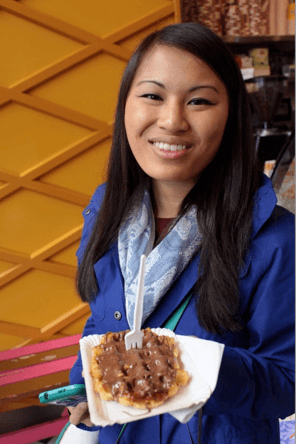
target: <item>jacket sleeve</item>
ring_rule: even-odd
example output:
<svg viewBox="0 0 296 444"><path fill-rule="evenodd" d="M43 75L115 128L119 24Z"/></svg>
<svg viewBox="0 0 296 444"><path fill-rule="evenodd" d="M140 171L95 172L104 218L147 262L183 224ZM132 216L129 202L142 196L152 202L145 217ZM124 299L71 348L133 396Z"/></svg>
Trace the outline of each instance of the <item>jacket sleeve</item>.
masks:
<svg viewBox="0 0 296 444"><path fill-rule="evenodd" d="M84 224L80 244L76 254L78 262L78 266L80 265L83 255L92 231L95 221L99 206L101 202L102 198L102 188L104 188L104 184L97 188L94 194L91 199L89 204L83 212ZM81 353L79 351L77 360L71 370L69 376L70 380L70 384L84 384L84 380L81 375L82 369ZM82 337L94 334L96 333L95 320L94 322L93 316L90 316L87 321L83 331Z"/></svg>
<svg viewBox="0 0 296 444"><path fill-rule="evenodd" d="M272 418L284 418L294 413L294 377L295 373L294 362L295 338L294 294L295 282L294 273L295 269L294 258L294 225L291 221L292 215L289 222L277 227L275 236L265 236L265 248L262 252L261 276L255 287L250 304L247 325L249 340L249 345L247 349L225 346L216 388L208 401L203 408L205 414L212 415L228 413L256 420Z"/></svg>
<svg viewBox="0 0 296 444"><path fill-rule="evenodd" d="M84 252L90 237L94 226L97 214L103 197L102 192L104 188L104 184L97 188L94 194L91 199L89 204L82 213L84 221L83 229L79 247L76 253L77 258L78 262L78 266L79 266L83 257Z"/></svg>
<svg viewBox="0 0 296 444"><path fill-rule="evenodd" d="M82 372L83 368L82 365L81 354L79 350L77 359L72 368L70 372L69 378L70 380L70 384L84 384L84 379L82 376ZM95 323L93 318L94 317L90 316L87 321L84 328L83 332L82 337L94 334L96 333Z"/></svg>

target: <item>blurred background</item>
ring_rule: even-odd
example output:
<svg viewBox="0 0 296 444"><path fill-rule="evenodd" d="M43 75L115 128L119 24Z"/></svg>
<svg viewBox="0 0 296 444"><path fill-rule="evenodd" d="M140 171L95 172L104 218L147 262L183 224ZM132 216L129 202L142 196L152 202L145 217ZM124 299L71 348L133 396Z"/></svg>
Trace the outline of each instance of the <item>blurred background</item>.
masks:
<svg viewBox="0 0 296 444"><path fill-rule="evenodd" d="M169 24L194 21L204 24L225 40L235 55L250 95L253 117L253 131L261 169L272 179L279 203L294 213L294 191L295 51L295 0L115 0L111 1L83 0L0 0L0 219L0 444L47 442L60 431L68 419L63 407L41 406L38 400L38 392L68 384L68 375L79 347L78 342L89 312L88 305L81 302L75 291L76 256L83 224L82 213L96 187L105 181L106 166L110 148L115 106L122 73L133 50L146 35Z"/></svg>

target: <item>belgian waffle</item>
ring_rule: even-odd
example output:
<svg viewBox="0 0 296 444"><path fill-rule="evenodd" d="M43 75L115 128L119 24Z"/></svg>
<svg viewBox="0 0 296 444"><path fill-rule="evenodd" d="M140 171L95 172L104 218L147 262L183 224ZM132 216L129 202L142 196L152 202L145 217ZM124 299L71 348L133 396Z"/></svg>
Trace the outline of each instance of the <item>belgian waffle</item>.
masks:
<svg viewBox="0 0 296 444"><path fill-rule="evenodd" d="M166 336L160 336L152 332L150 328L144 329L143 345L142 349L131 349L126 352L124 336L131 330L116 332L109 332L102 336L100 344L93 348L91 371L91 375L94 381L94 387L102 399L107 401L111 400L138 408L146 408L150 409L159 406L169 398L175 395L181 385L186 385L190 379L187 372L181 368L182 364L179 355L179 351L174 338Z"/></svg>

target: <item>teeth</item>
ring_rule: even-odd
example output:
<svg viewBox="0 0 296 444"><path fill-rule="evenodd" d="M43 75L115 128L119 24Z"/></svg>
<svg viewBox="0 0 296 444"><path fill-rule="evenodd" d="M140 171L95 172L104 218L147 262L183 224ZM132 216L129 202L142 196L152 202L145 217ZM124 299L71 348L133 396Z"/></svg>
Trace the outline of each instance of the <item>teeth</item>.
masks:
<svg viewBox="0 0 296 444"><path fill-rule="evenodd" d="M153 142L153 144L160 148L164 150L171 151L180 151L186 149L186 146L184 145L170 145L166 143L158 142Z"/></svg>

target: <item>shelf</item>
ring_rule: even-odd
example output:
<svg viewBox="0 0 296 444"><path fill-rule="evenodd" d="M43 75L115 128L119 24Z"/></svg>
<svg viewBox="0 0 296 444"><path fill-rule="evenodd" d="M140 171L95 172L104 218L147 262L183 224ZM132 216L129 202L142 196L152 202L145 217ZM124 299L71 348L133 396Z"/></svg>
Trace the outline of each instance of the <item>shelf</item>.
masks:
<svg viewBox="0 0 296 444"><path fill-rule="evenodd" d="M289 43L295 43L295 36L293 35L276 36L272 35L266 35L262 36L245 36L241 37L233 36L223 37L223 38L226 43L233 44L252 44L263 43L265 44L269 42L272 43L276 42Z"/></svg>
<svg viewBox="0 0 296 444"><path fill-rule="evenodd" d="M295 56L295 35L290 35L282 36L264 35L266 36L254 36L238 37L232 36L224 37L224 40L233 53L238 54L243 53L248 54L250 49L257 48L268 48L270 54L281 54L288 57L292 60Z"/></svg>

